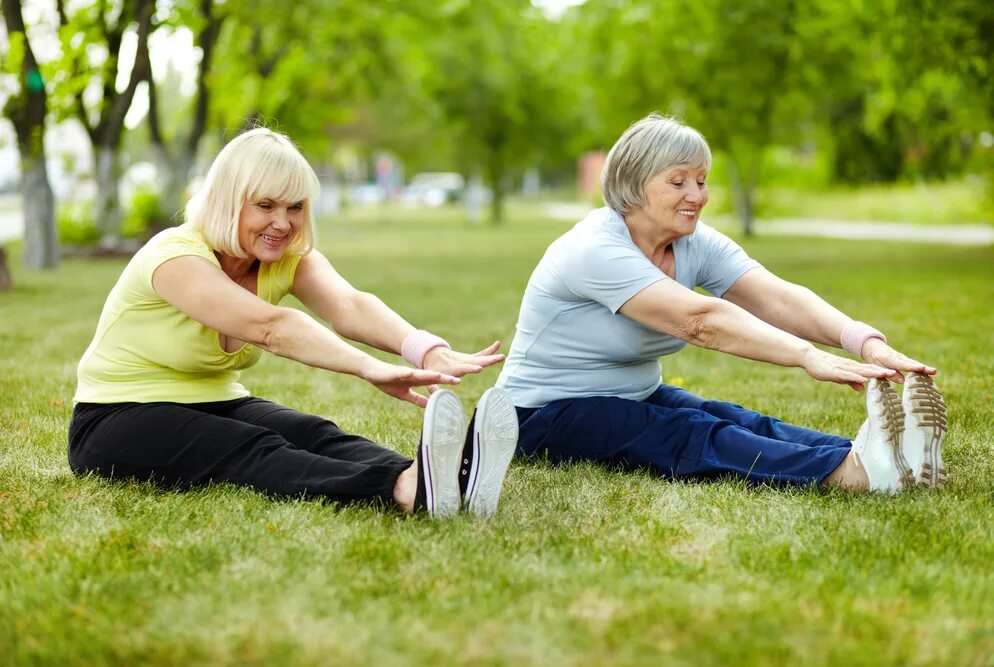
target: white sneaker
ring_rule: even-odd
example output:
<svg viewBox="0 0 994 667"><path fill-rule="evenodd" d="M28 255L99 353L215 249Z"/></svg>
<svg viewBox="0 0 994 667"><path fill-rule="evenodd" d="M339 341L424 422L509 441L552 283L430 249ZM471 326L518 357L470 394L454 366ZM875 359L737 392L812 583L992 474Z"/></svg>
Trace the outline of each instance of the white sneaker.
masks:
<svg viewBox="0 0 994 667"><path fill-rule="evenodd" d="M460 461L466 430L465 417L461 402L455 394L447 390L438 390L429 397L424 416L421 439L417 452L418 472L418 482L414 505L416 511L425 510L433 517L440 518L450 517L458 513L460 506L460 492L459 477Z"/></svg>
<svg viewBox="0 0 994 667"><path fill-rule="evenodd" d="M913 487L914 477L902 453L902 433L904 429L904 415L900 398L887 380L871 379L867 385L866 398L868 417L853 442L854 448L866 471L871 490L892 494Z"/></svg>
<svg viewBox="0 0 994 667"><path fill-rule="evenodd" d="M947 429L946 406L931 377L911 372L906 379L902 402L905 415L902 452L910 467L917 483L926 486L937 487L945 485L946 475L941 454L942 445Z"/></svg>
<svg viewBox="0 0 994 667"><path fill-rule="evenodd" d="M501 389L491 388L484 393L471 420L464 447L459 477L460 484L463 490L463 507L470 513L483 517L492 517L496 512L507 469L514 454L518 438L518 423L516 411L507 393Z"/></svg>

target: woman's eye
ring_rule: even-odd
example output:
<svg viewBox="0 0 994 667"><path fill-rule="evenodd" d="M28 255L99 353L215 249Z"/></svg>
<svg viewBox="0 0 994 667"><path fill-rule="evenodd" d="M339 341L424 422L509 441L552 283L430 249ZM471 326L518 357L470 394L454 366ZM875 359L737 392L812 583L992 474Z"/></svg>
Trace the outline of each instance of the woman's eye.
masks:
<svg viewBox="0 0 994 667"><path fill-rule="evenodd" d="M672 181L671 184L675 187L682 187L683 183L683 181Z"/></svg>
<svg viewBox="0 0 994 667"><path fill-rule="evenodd" d="M263 202L264 203L259 203L257 206L261 209L266 211L271 210L272 206L271 204Z"/></svg>
<svg viewBox="0 0 994 667"><path fill-rule="evenodd" d="M295 211L302 211L303 207L303 204L295 204L291 206L290 205L290 210Z"/></svg>

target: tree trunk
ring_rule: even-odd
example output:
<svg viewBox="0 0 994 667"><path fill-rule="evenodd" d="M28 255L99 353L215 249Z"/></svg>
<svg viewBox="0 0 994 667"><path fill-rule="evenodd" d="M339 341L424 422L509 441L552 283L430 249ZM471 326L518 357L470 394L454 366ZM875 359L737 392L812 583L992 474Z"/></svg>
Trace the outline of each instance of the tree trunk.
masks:
<svg viewBox="0 0 994 667"><path fill-rule="evenodd" d="M739 219L743 233L749 237L754 236L754 201L755 189L754 180L747 167L744 171L733 157L729 162L729 173L734 207Z"/></svg>
<svg viewBox="0 0 994 667"><path fill-rule="evenodd" d="M13 284L11 274L7 262L7 257L6 250L2 247L0 247L0 292L2 292L10 290Z"/></svg>
<svg viewBox="0 0 994 667"><path fill-rule="evenodd" d="M55 228L53 195L48 178L45 155L44 135L47 112L47 91L25 30L20 0L0 0L7 32L11 35L19 34L23 39L23 61L21 65L21 89L19 93L8 97L0 112L9 117L14 124L20 157L25 235L24 266L36 269L55 269L59 262L58 240ZM9 269L4 261L0 271L0 282L10 286Z"/></svg>
<svg viewBox="0 0 994 667"><path fill-rule="evenodd" d="M112 249L120 245L121 237L122 216L119 195L119 157L115 148L104 146L98 146L96 153L96 170L97 192L95 211L95 223L101 234L101 248Z"/></svg>
<svg viewBox="0 0 994 667"><path fill-rule="evenodd" d="M54 199L48 178L44 155L29 157L22 157L21 163L22 175L22 191L24 211L25 227L24 266L34 269L52 269L57 267L59 263L58 239L54 217Z"/></svg>
<svg viewBox="0 0 994 667"><path fill-rule="evenodd" d="M505 171L503 161L500 156L498 151L493 151L490 158L487 170L488 174L488 178L492 192L491 205L491 216L492 224L499 225L503 222L504 215L505 181Z"/></svg>
<svg viewBox="0 0 994 667"><path fill-rule="evenodd" d="M169 159L164 150L158 150L156 161L161 181L161 185L159 194L161 211L171 220L180 221L185 205L185 198L186 190L195 160L195 154L185 152L175 160Z"/></svg>

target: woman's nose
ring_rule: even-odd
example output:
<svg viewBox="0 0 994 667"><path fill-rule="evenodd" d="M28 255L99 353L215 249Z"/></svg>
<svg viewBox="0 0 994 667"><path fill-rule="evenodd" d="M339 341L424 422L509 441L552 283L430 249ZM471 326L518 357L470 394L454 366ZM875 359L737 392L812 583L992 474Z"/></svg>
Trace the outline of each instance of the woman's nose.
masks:
<svg viewBox="0 0 994 667"><path fill-rule="evenodd" d="M286 229L290 227L288 212L284 209L276 209L274 212L272 223L274 227L278 227L280 229Z"/></svg>

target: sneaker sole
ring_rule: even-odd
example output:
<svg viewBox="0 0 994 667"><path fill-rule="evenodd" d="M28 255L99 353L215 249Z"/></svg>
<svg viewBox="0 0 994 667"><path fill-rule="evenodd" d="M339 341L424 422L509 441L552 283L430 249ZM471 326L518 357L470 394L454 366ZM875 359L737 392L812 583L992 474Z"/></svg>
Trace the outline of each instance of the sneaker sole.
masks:
<svg viewBox="0 0 994 667"><path fill-rule="evenodd" d="M890 453L893 457L895 466L898 472L898 481L901 490L909 490L915 486L915 480L914 475L903 454L902 445L904 426L904 414L900 398L892 385L887 380L877 380L879 396L876 400L881 404L885 430L887 435L886 442Z"/></svg>
<svg viewBox="0 0 994 667"><path fill-rule="evenodd" d="M426 497L425 502L428 513L433 517L442 518L454 516L460 509L460 493L458 474L466 426L462 405L457 396L448 390L439 390L431 396L426 407L422 431L421 459L419 463L424 475Z"/></svg>
<svg viewBox="0 0 994 667"><path fill-rule="evenodd" d="M946 407L943 399L930 376L913 373L907 377L904 393L904 407L906 415L905 439L914 438L910 446L923 448L924 454L920 472L915 480L920 485L930 487L942 487L946 481L946 474L942 459L942 446L947 429L947 420Z"/></svg>
<svg viewBox="0 0 994 667"><path fill-rule="evenodd" d="M468 512L481 517L491 517L496 513L506 473L516 448L518 437L518 423L516 411L507 394L502 389L492 388L484 393L478 405L473 437L473 461L469 471L469 479L465 496L465 506Z"/></svg>

